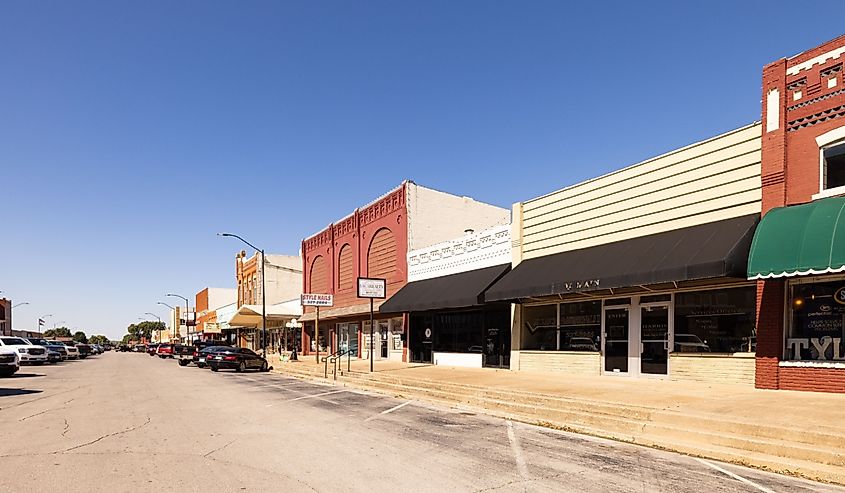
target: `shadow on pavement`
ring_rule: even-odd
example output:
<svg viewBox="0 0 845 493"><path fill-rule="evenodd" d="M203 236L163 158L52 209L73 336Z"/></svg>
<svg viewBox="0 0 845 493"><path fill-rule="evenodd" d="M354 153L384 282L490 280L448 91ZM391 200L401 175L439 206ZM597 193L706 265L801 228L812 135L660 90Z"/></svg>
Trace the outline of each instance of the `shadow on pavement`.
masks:
<svg viewBox="0 0 845 493"><path fill-rule="evenodd" d="M27 373L16 373L10 378L26 378L39 377L43 377L44 375L45 374Z"/></svg>
<svg viewBox="0 0 845 493"><path fill-rule="evenodd" d="M17 395L24 395L37 393L41 393L41 390L19 389L8 389L0 388L0 397L14 396Z"/></svg>

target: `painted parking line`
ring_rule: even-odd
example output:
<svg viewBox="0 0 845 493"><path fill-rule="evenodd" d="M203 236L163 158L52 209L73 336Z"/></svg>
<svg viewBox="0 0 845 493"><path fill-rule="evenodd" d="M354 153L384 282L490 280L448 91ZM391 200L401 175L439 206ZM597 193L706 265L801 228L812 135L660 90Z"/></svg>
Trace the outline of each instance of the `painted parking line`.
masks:
<svg viewBox="0 0 845 493"><path fill-rule="evenodd" d="M391 408L383 411L364 420L366 421L370 421L379 417L379 416L388 414L398 410L412 403L414 401L407 401Z"/></svg>
<svg viewBox="0 0 845 493"><path fill-rule="evenodd" d="M512 421L506 419L507 433L519 475L524 480L528 480L529 476L527 464L519 441L515 433Z"/></svg>
<svg viewBox="0 0 845 493"><path fill-rule="evenodd" d="M326 392L315 394L303 396L285 401L286 402L291 402L298 401L306 399L314 398L318 398L323 396L347 392L347 390L339 390Z"/></svg>
<svg viewBox="0 0 845 493"><path fill-rule="evenodd" d="M775 493L774 491L736 474L721 467L708 461L698 458L696 458L697 461L714 469L730 477L748 485L760 491L767 493Z"/></svg>

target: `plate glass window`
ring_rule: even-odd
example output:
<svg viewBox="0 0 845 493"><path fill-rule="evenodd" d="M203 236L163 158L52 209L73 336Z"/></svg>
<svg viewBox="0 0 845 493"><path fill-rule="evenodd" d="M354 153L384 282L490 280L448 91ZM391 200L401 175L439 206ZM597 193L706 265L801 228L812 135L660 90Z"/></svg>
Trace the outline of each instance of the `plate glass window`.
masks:
<svg viewBox="0 0 845 493"><path fill-rule="evenodd" d="M745 287L677 293L675 297L674 322L674 352L683 353L725 353L752 352L756 350L755 324L756 290L754 286Z"/></svg>
<svg viewBox="0 0 845 493"><path fill-rule="evenodd" d="M785 356L788 360L839 361L845 360L845 349L842 344L845 339L845 281L836 281L832 282L818 282L792 285L790 291L790 325L786 341Z"/></svg>
<svg viewBox="0 0 845 493"><path fill-rule="evenodd" d="M841 187L845 187L845 143L839 143L839 144L826 148L822 151L823 163L823 189L827 190Z"/></svg>

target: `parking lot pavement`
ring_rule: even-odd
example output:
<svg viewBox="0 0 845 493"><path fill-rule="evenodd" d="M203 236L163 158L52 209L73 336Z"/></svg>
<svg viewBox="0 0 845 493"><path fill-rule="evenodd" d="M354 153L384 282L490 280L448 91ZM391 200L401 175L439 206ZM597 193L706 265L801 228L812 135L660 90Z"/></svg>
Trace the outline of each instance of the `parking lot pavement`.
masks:
<svg viewBox="0 0 845 493"><path fill-rule="evenodd" d="M366 491L465 492L498 491L692 491L758 492L845 491L840 488L720 463L478 415L468 410L443 407L321 383L303 381L277 374L212 372L138 354L112 352L97 359L54 367L25 368L18 378L0 380L0 491L112 491L116 490L157 491L179 489L185 491Z"/></svg>

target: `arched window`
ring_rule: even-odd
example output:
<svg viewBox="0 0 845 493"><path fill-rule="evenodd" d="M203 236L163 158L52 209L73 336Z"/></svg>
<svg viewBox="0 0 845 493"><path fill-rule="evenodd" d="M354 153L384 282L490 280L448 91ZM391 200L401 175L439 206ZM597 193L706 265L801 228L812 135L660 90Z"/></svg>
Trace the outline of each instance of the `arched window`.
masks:
<svg viewBox="0 0 845 493"><path fill-rule="evenodd" d="M372 239L368 250L367 267L368 276L378 278L389 278L396 272L396 257L397 253L396 242L394 235L388 228L382 228L376 232Z"/></svg>
<svg viewBox="0 0 845 493"><path fill-rule="evenodd" d="M341 290L354 287L354 268L352 250L350 244L344 244L341 248L338 258L338 289Z"/></svg>
<svg viewBox="0 0 845 493"><path fill-rule="evenodd" d="M326 260L323 256L317 256L312 262L310 271L308 288L310 293L328 293L328 276Z"/></svg>

